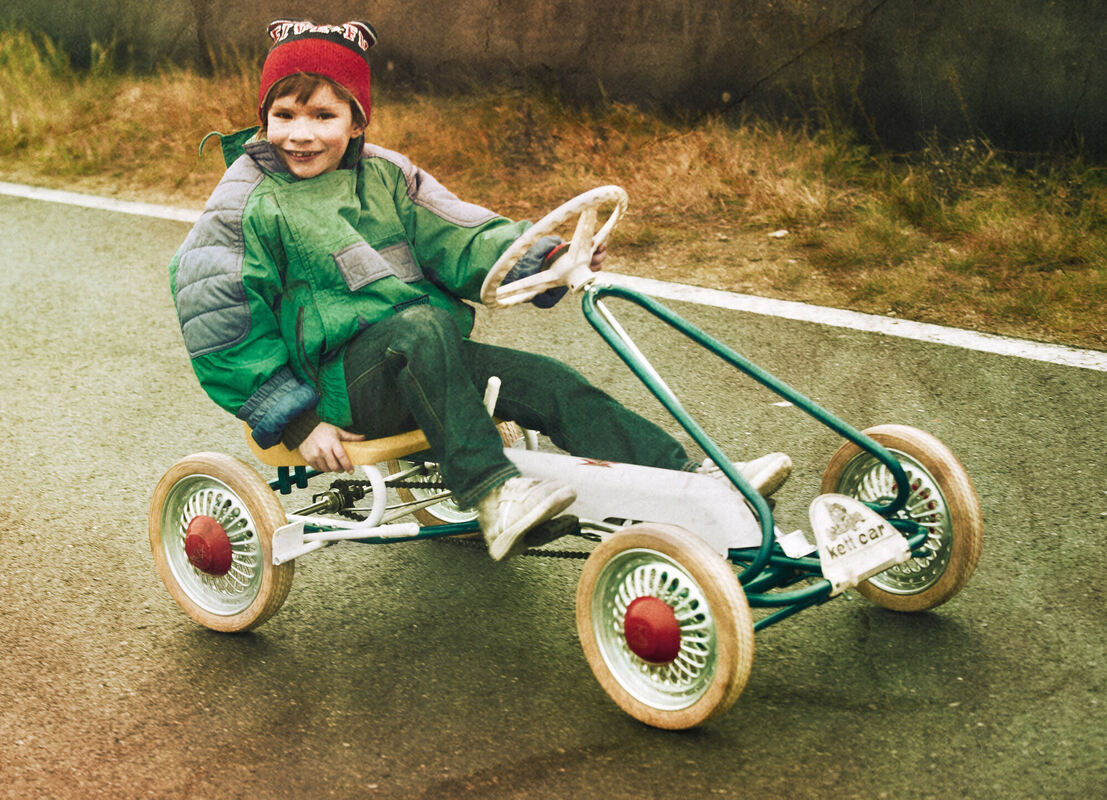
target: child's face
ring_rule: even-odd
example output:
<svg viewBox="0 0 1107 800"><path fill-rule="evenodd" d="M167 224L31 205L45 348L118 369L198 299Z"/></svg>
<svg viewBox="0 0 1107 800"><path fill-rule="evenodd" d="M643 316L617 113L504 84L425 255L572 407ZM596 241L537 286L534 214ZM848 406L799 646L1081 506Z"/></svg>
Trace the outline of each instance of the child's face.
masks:
<svg viewBox="0 0 1107 800"><path fill-rule="evenodd" d="M361 135L363 129L354 123L350 102L340 100L329 86L321 85L306 103L299 103L293 95L276 98L270 107L267 116L267 138L274 146L281 160L298 179L310 178L335 170L338 166L351 139Z"/></svg>

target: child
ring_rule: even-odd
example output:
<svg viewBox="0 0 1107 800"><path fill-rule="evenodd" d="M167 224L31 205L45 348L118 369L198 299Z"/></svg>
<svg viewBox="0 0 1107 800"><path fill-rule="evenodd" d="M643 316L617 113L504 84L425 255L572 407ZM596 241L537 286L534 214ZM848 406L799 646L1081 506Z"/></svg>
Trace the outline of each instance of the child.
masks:
<svg viewBox="0 0 1107 800"><path fill-rule="evenodd" d="M555 359L471 341L472 311L461 299L478 301L482 280L499 255L529 227L458 199L403 156L363 141L371 110L368 52L377 37L369 23L351 22L335 26L279 19L268 26L274 43L263 66L259 96L260 127L221 137L228 170L170 266L171 285L187 348L200 383L217 404L246 421L260 447L283 443L320 471L353 470L342 443L421 427L459 504L475 507L491 556L498 560L523 546L525 532L564 511L576 497L564 483L523 478L507 456L481 396L490 375L503 380L495 414L546 434L559 447L580 456L675 469L698 469L674 438L621 405ZM781 453L741 467L768 493L786 479L790 463ZM519 270L535 272L557 256L557 240L547 239L523 256ZM593 270L601 266L605 251L593 255Z"/></svg>

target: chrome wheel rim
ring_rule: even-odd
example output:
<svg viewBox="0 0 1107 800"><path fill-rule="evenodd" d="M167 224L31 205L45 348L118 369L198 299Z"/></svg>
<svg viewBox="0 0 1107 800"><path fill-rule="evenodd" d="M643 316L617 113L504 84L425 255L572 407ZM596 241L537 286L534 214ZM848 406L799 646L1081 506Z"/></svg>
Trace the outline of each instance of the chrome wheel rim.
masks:
<svg viewBox="0 0 1107 800"><path fill-rule="evenodd" d="M169 492L163 507L161 524L163 553L174 579L190 600L203 610L214 615L231 616L246 610L258 596L264 572L264 557L255 522L240 498L225 483L206 475L192 475L177 482ZM208 515L222 526L231 543L232 563L226 575L214 576L197 569L189 560L185 548L185 539L189 524L196 516Z"/></svg>
<svg viewBox="0 0 1107 800"><path fill-rule="evenodd" d="M692 706L709 690L717 670L716 647L717 643L716 624L710 606L701 587L687 570L668 556L650 549L630 549L613 556L601 569L593 589L591 607L591 624L602 658L614 678L635 699L657 710L674 711ZM680 627L680 646L678 654L671 662L660 664L645 661L632 651L625 637L624 620L628 606L636 599L646 596L659 598L672 608Z"/></svg>
<svg viewBox="0 0 1107 800"><path fill-rule="evenodd" d="M899 451L890 450L903 467L910 483L910 491L905 508L896 516L916 522L927 531L927 538L920 550L925 549L926 553L895 566L869 579L869 583L888 593L904 595L916 594L930 588L942 577L949 565L953 546L953 529L948 503L932 474L912 457ZM862 501L884 505L892 501L897 493L896 483L890 469L869 453L861 453L847 463L837 482L837 491Z"/></svg>
<svg viewBox="0 0 1107 800"><path fill-rule="evenodd" d="M464 508L459 505L452 496L423 510L446 524L468 522L477 518L477 510L470 508ZM437 487L425 488L410 485L407 489L415 501L422 501L441 493L443 489ZM437 484L442 481L437 465L428 465L426 473L409 476L408 481L420 480L432 484Z"/></svg>

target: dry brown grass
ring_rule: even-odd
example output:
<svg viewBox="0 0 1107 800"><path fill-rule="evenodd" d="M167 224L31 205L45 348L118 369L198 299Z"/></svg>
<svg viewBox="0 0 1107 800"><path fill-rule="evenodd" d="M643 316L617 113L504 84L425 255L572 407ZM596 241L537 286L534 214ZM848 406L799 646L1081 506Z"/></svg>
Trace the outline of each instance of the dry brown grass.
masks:
<svg viewBox="0 0 1107 800"><path fill-rule="evenodd" d="M678 122L622 105L582 110L552 98L514 93L440 97L377 92L370 138L408 155L460 195L515 217L535 218L582 190L604 183L620 183L631 194L631 212L616 235L611 264L622 271L695 284L1107 349L1107 181L1101 168L1065 157L1014 167L982 141L931 142L907 158L872 152L841 129L778 125L755 119ZM50 43L0 31L0 178L188 206L200 206L224 169L216 146L199 158L197 144L209 130L231 131L254 123L254 65L229 65L211 79L177 69L139 78L100 62L90 71L75 73Z"/></svg>

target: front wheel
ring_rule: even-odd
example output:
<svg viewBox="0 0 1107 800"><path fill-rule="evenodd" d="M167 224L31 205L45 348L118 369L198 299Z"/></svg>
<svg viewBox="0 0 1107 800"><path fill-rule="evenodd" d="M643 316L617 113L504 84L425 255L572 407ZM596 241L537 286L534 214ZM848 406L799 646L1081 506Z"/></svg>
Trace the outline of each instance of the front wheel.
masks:
<svg viewBox="0 0 1107 800"><path fill-rule="evenodd" d="M172 597L192 619L211 629L223 632L247 631L263 623L280 608L288 594L294 574L294 561L277 566L272 564L272 539L274 532L288 521L272 490L250 466L235 458L220 453L201 453L184 458L169 469L157 485L151 503L148 521L150 543L156 568Z"/></svg>
<svg viewBox="0 0 1107 800"><path fill-rule="evenodd" d="M742 589L729 565L705 541L674 525L639 524L623 530L601 543L587 560L578 585L576 604L577 629L586 658L600 685L622 709L640 721L659 728L682 729L695 726L731 707L744 689L752 668L754 637L752 616Z"/></svg>
<svg viewBox="0 0 1107 800"><path fill-rule="evenodd" d="M964 586L976 567L982 547L983 526L980 502L966 471L950 450L935 437L923 431L904 425L881 425L863 431L889 450L904 468L910 483L910 493L902 516L922 526L929 536L923 546L926 553L895 566L858 585L858 591L873 602L894 611L913 612L933 608L955 596ZM835 453L824 472L821 491L848 495L864 502L885 504L895 497L897 488L890 471L875 456L847 442Z"/></svg>

